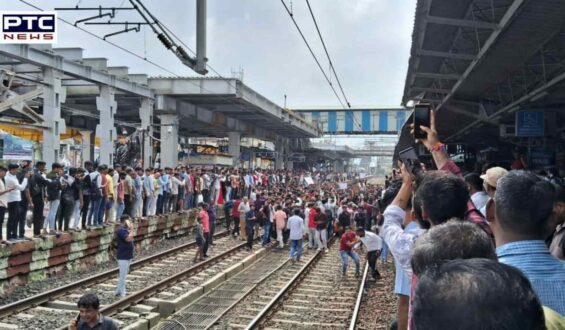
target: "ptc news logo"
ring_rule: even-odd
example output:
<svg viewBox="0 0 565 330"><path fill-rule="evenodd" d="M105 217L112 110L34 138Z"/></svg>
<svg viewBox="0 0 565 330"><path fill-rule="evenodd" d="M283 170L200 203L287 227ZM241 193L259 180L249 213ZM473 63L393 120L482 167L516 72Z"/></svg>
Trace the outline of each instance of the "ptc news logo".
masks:
<svg viewBox="0 0 565 330"><path fill-rule="evenodd" d="M57 39L57 14L53 11L27 11L19 12L0 11L0 43L39 44L56 43Z"/></svg>

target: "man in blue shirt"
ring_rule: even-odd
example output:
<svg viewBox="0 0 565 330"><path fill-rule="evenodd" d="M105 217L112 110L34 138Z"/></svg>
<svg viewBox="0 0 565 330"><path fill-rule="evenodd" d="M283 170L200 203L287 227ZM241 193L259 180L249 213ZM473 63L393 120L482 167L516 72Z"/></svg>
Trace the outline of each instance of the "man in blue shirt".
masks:
<svg viewBox="0 0 565 330"><path fill-rule="evenodd" d="M495 196L496 216L491 224L496 243L496 252L500 262L513 266L521 270L530 281L542 304L565 316L565 263L551 255L544 241L544 235L555 201L555 193L550 183L529 172L520 170L510 172L499 180L497 184L497 191Z"/></svg>
<svg viewBox="0 0 565 330"><path fill-rule="evenodd" d="M250 209L251 210L246 213L246 223L247 245L247 250L251 251L252 249L253 240L254 236L254 227L256 220L255 204L250 203Z"/></svg>
<svg viewBox="0 0 565 330"><path fill-rule="evenodd" d="M116 292L116 296L121 297L126 297L126 279L129 269L130 264L133 258L134 246L134 238L133 227L131 224L129 215L122 215L120 219L120 225L117 231L117 254L116 258L118 262L119 270L119 277Z"/></svg>

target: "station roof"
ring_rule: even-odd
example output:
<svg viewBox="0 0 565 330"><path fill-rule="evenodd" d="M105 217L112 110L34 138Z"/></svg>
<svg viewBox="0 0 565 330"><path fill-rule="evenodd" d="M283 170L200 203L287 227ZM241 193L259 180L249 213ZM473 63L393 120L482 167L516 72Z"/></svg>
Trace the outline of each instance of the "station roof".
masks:
<svg viewBox="0 0 565 330"><path fill-rule="evenodd" d="M565 58L565 0L417 0L411 51L403 98L405 105L411 100L433 103L437 110L436 122L443 139L450 143L473 144L488 144L500 141L500 124L514 125L514 112L518 110L537 109L543 110L557 126L565 124L565 117L562 108L565 101L565 67L562 63ZM413 143L408 128L404 127L398 145Z"/></svg>

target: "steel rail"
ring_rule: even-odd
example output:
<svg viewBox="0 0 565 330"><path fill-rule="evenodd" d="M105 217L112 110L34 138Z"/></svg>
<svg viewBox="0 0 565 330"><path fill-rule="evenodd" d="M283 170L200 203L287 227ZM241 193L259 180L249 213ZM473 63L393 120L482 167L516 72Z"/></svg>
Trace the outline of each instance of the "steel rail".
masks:
<svg viewBox="0 0 565 330"><path fill-rule="evenodd" d="M29 308L35 307L50 301L54 298L62 295L69 291L79 289L99 282L107 278L112 277L119 273L119 268L117 267L106 271L66 285L59 287L50 290L0 307L0 319L4 318ZM172 248L162 252L136 261L131 264L131 270L136 269L146 264L178 252L185 249L190 248L196 245L196 241L191 241L191 242ZM214 237L221 237L229 235L229 231L225 230L214 235ZM188 228L189 230L192 226Z"/></svg>
<svg viewBox="0 0 565 330"><path fill-rule="evenodd" d="M313 268L314 264L320 259L323 254L322 250L315 252L315 254L291 279L256 316L248 325L245 330L257 329L261 323L263 323L267 318L275 309L282 301L283 297L296 286L299 284L299 280L307 275L309 271Z"/></svg>
<svg viewBox="0 0 565 330"><path fill-rule="evenodd" d="M365 286L366 281L369 267L368 268L368 264L366 261L365 265L362 278L360 283L359 286L358 293L356 301L351 320L349 328L349 330L355 330L356 328L357 323L359 315L362 299L364 294Z"/></svg>

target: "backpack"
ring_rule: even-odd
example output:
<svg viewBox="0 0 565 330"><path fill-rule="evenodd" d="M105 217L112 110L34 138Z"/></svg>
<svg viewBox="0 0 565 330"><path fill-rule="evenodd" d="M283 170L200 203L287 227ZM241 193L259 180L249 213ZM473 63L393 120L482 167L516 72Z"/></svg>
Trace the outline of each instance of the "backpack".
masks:
<svg viewBox="0 0 565 330"><path fill-rule="evenodd" d="M94 179L90 179L87 183L85 179L85 185L87 185L88 191L89 191L91 200L97 200L101 198L102 197L102 193L99 187L98 188L97 180L99 176L98 174ZM87 177L90 178L90 175Z"/></svg>

